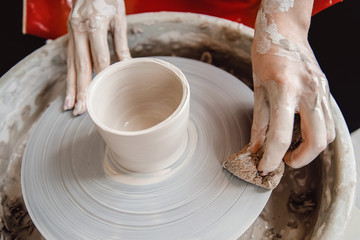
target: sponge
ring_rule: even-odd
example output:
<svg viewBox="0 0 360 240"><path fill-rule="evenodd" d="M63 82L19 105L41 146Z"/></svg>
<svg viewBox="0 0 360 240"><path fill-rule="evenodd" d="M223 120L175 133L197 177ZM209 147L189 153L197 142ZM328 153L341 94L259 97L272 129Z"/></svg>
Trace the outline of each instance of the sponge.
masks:
<svg viewBox="0 0 360 240"><path fill-rule="evenodd" d="M250 146L248 143L242 150L237 153L232 155L226 159L223 163L223 167L237 177L245 181L267 189L271 190L275 188L279 183L284 173L285 165L283 161L280 164L277 169L270 173L266 176L261 176L257 170L257 166L263 155L264 151L264 145L260 147L260 148L255 154L251 154L250 150ZM292 142L289 150L294 150L299 146L302 141L300 125L300 116L297 114L295 114L294 128L293 133ZM265 142L266 145L266 139Z"/></svg>
<svg viewBox="0 0 360 240"><path fill-rule="evenodd" d="M248 144L239 152L228 157L223 163L223 167L237 177L245 181L270 190L274 189L279 183L283 175L284 171L284 164L285 163L281 162L278 168L274 171L270 173L266 176L262 176L258 173L257 166L263 154L263 148L262 146L256 154L251 154L249 144Z"/></svg>

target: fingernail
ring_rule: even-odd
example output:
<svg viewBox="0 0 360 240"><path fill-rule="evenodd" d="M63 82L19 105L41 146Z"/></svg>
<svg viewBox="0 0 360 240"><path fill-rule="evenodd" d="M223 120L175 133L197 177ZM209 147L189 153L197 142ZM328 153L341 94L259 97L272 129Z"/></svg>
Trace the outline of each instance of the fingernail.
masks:
<svg viewBox="0 0 360 240"><path fill-rule="evenodd" d="M85 113L86 109L86 105L81 101L78 101L75 105L75 107L73 111L73 115L75 116L80 115L84 113Z"/></svg>
<svg viewBox="0 0 360 240"><path fill-rule="evenodd" d="M66 111L72 109L74 106L74 101L73 99L75 98L68 96L67 95L64 101L64 103L63 110Z"/></svg>
<svg viewBox="0 0 360 240"><path fill-rule="evenodd" d="M259 175L264 176L266 176L270 173L267 171L259 171Z"/></svg>

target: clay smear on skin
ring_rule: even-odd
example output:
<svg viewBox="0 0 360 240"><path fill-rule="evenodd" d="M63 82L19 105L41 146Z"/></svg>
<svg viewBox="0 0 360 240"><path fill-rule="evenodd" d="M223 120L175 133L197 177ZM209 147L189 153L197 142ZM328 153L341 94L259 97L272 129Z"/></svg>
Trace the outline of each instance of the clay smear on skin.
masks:
<svg viewBox="0 0 360 240"><path fill-rule="evenodd" d="M276 25L276 17L294 8L294 1L288 1L264 0L259 10L256 21L255 46L256 52L262 55L265 54L278 56L282 57L286 64L292 68L294 78L299 78L295 83L287 82L296 93L283 94L287 96L283 100L280 93L285 89L280 84L276 84L277 81L269 81L264 88L268 94L269 101L273 104L270 112L275 114L277 110L275 105L281 106L292 112L296 109L300 110L303 115L316 119L311 127L304 125L304 135L308 142L315 142L319 147L324 144L324 139L326 139L328 144L333 137L333 122L330 109L328 103L329 90L327 88L326 78L319 67L310 48L305 44L296 44L286 37L286 32L291 32L291 30L286 28L282 34L277 30L284 30ZM312 158L316 156L316 151L301 145L293 154L285 156L286 159L295 159L302 154L308 154L308 158ZM260 161L258 169L264 169L264 161ZM300 67L303 71L304 75L299 74L298 70ZM286 126L286 121L278 125L280 126ZM317 135L312 134L314 128L317 132ZM286 63L287 60L296 64ZM291 100L285 104L285 99ZM268 158L268 153L264 155ZM268 134L272 134L271 130Z"/></svg>
<svg viewBox="0 0 360 240"><path fill-rule="evenodd" d="M84 40L86 37L90 42L90 49L85 47L69 50L69 59L75 59L73 64L83 57L92 57L95 63L94 69L97 73L109 65L109 58L107 52L106 44L104 44L104 38L106 41L107 31L111 31L116 40L114 44L115 46L117 58L120 60L131 58L126 37L126 30L125 7L123 1L111 0L78 0L72 10L69 17L74 37ZM73 113L75 116L83 113L86 111L86 106L84 102L84 97L80 97L76 95L82 94L86 96L86 90L80 85L89 85L85 82L90 80L91 78L89 70L85 68L84 70L80 70L80 75L77 71L77 77L82 74L88 74L85 78L80 78L76 84L73 83L68 86L67 93L64 103L64 110L69 110L74 108ZM74 79L76 77L71 75L70 79ZM90 63L90 72L92 67ZM87 64L79 62L81 64ZM77 88L77 94L75 93ZM94 51L96 49L99 51Z"/></svg>
<svg viewBox="0 0 360 240"><path fill-rule="evenodd" d="M299 50L296 45L289 40L284 36L278 32L277 26L273 18L272 13L286 12L294 7L294 0L275 0L273 1L264 1L262 5L259 10L256 21L256 29L259 33L256 37L261 41L257 41L256 51L261 54L266 54L270 49L272 44L280 46L280 48L277 53L273 53L279 56L286 57L292 61L300 60L301 58ZM290 51L293 55L288 55Z"/></svg>
<svg viewBox="0 0 360 240"><path fill-rule="evenodd" d="M81 20L86 20L88 16L96 15L99 12L106 17L110 17L114 15L116 12L115 2L111 1L111 3L107 4L108 1L98 0L94 0L96 1L92 1L89 3L84 3L84 1L80 2L74 6L74 8L72 14L72 18L78 18ZM92 8L86 7L86 8L83 6L87 6L90 4L94 7Z"/></svg>

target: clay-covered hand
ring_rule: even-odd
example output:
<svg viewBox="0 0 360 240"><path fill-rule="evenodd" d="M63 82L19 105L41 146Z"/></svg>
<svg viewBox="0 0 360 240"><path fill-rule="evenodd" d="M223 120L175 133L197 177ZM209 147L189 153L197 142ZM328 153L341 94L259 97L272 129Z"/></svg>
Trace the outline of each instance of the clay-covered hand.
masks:
<svg viewBox="0 0 360 240"><path fill-rule="evenodd" d="M116 58L120 60L131 58L128 46L127 37L127 33L124 0L75 0L72 9L68 19L68 37L69 35L67 64L68 66L66 95L64 103L64 110L74 109L73 112L74 116L84 113L86 109L85 101L87 88L92 78L93 67L96 73L110 65L110 56L107 39L108 31L112 33Z"/></svg>
<svg viewBox="0 0 360 240"><path fill-rule="evenodd" d="M327 80L319 66L307 40L307 33L310 22L311 10L304 21L299 21L298 15L294 17L296 5L288 6L282 10L266 3L279 1L264 0L257 16L255 34L252 49L252 56L254 87L254 98L255 102L250 144L252 152L256 152L264 143L266 137L265 152L258 166L258 170L261 175L266 175L278 167L282 159L291 167L298 168L308 164L335 139L335 128L332 114L330 94ZM297 111L301 116L301 124L302 143L293 151L288 150L292 139L294 115ZM305 2L295 1L300 4Z"/></svg>

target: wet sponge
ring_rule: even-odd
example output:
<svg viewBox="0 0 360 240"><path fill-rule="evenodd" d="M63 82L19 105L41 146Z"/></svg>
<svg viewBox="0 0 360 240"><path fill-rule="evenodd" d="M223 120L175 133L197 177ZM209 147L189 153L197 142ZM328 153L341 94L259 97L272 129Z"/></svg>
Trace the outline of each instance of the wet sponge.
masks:
<svg viewBox="0 0 360 240"><path fill-rule="evenodd" d="M282 177L284 172L285 166L284 162L281 162L277 169L266 176L262 176L258 173L257 168L258 163L261 159L264 152L264 146L261 147L255 154L251 154L249 144L248 144L239 152L228 157L223 163L223 167L237 177L243 180L261 187L271 190L275 188L279 183ZM289 149L291 151L297 148L302 141L300 123L300 116L297 114L295 114L292 142Z"/></svg>
<svg viewBox="0 0 360 240"><path fill-rule="evenodd" d="M223 163L223 167L233 174L237 177L243 180L261 187L272 190L278 185L283 175L285 167L283 161L276 170L270 173L266 176L262 176L258 173L257 166L263 154L263 147L260 148L256 154L251 154L250 150L249 145L246 145L241 151L228 157Z"/></svg>

